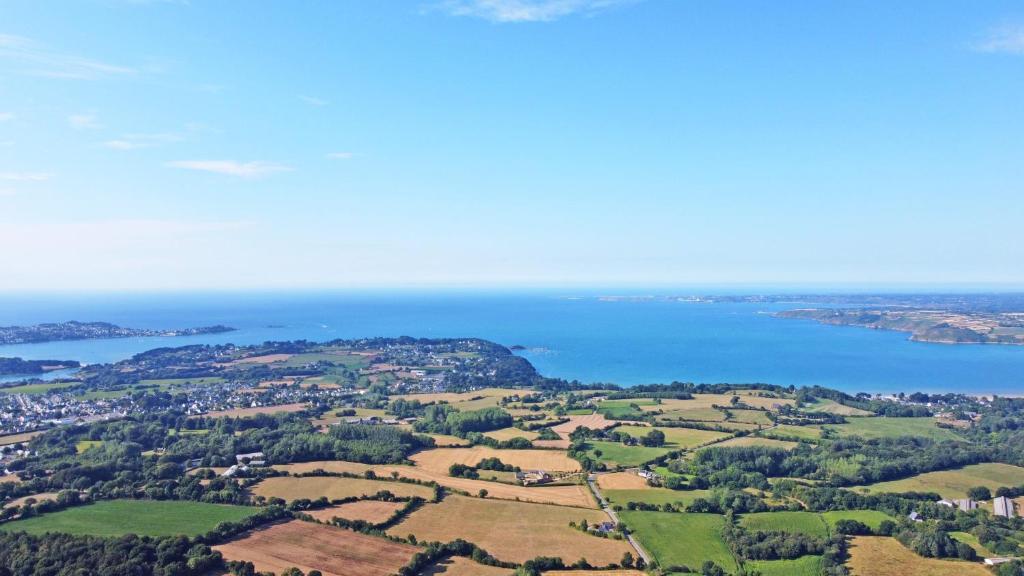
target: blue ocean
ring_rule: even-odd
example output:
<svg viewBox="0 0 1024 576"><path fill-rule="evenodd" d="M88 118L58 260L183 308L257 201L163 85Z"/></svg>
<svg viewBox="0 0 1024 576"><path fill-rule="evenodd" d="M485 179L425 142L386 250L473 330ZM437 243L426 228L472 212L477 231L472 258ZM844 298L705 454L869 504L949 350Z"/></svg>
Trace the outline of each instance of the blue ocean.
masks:
<svg viewBox="0 0 1024 576"><path fill-rule="evenodd" d="M0 346L0 356L18 356L28 359L75 359L86 363L113 362L152 348L200 343L252 344L266 341L304 339L314 341L370 336L483 337L509 346L524 345L523 354L545 375L587 382L612 382L624 385L676 381L822 385L850 392L943 392L1024 394L1024 347L989 345L949 345L912 342L902 333L820 325L812 321L773 318L774 311L805 306L801 304L695 303L669 301L609 301L566 293L392 293L289 293L45 296L5 296L0 299L0 325L21 325L69 320L102 321L139 328L178 328L223 324L239 329L235 332L197 337L102 340Z"/></svg>

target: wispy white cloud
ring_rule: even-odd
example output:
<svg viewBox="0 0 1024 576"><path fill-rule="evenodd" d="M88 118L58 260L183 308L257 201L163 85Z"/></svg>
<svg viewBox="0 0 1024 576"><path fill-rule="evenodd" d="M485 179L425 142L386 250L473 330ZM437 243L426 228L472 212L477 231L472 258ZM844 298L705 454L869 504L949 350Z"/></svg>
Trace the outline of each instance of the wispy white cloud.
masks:
<svg viewBox="0 0 1024 576"><path fill-rule="evenodd" d="M185 169L208 172L245 178L255 178L281 172L294 170L289 166L276 163L260 161L240 162L228 160L183 160L170 162L168 166Z"/></svg>
<svg viewBox="0 0 1024 576"><path fill-rule="evenodd" d="M1002 53L1020 55L1024 55L1024 24L1018 24L1014 25L1007 25L993 29L982 38L972 44L972 48L976 51L988 53Z"/></svg>
<svg viewBox="0 0 1024 576"><path fill-rule="evenodd" d="M119 138L103 142L102 145L108 148L116 150L133 150L147 148L151 148L162 144L180 141L184 139L181 135L172 133L158 133L156 134L125 134Z"/></svg>
<svg viewBox="0 0 1024 576"><path fill-rule="evenodd" d="M0 197L8 197L13 196L17 194L17 190L10 188L6 188L0 187Z"/></svg>
<svg viewBox="0 0 1024 576"><path fill-rule="evenodd" d="M68 116L67 120L70 126L78 130L97 129L102 127L96 114L92 113L87 113L83 114L74 114Z"/></svg>
<svg viewBox="0 0 1024 576"><path fill-rule="evenodd" d="M87 80L110 76L135 74L136 70L129 67L111 64L97 60L55 50L28 38L7 34L0 34L0 58L13 62L19 67L19 71L26 74L45 77Z"/></svg>
<svg viewBox="0 0 1024 576"><path fill-rule="evenodd" d="M344 152L336 152L328 153L327 157L331 159L347 160L353 158L356 154L352 152L342 151Z"/></svg>
<svg viewBox="0 0 1024 576"><path fill-rule="evenodd" d="M459 16L475 17L497 22L548 22L576 14L590 15L619 6L634 3L641 0L446 0L437 6L452 15Z"/></svg>
<svg viewBox="0 0 1024 576"><path fill-rule="evenodd" d="M0 174L0 180L5 181L30 182L37 182L50 180L52 178L52 174L39 172L4 172Z"/></svg>
<svg viewBox="0 0 1024 576"><path fill-rule="evenodd" d="M0 122L6 122L11 120L15 118L15 114L8 112L0 112Z"/></svg>
<svg viewBox="0 0 1024 576"><path fill-rule="evenodd" d="M330 103L327 100L317 97L305 95L299 95L298 98L302 101L313 106L320 107L325 106Z"/></svg>

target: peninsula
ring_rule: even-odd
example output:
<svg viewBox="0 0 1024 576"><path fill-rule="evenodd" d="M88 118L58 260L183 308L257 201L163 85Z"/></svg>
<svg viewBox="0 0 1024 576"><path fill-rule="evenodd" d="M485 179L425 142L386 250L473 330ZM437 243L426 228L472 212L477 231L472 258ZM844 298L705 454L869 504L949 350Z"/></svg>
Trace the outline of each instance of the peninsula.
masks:
<svg viewBox="0 0 1024 576"><path fill-rule="evenodd" d="M222 333L234 331L236 329L220 325L205 327L178 329L144 329L123 327L104 322L88 322L69 321L58 323L47 323L28 326L12 326L0 327L0 345L23 344L75 340L162 336L167 337Z"/></svg>

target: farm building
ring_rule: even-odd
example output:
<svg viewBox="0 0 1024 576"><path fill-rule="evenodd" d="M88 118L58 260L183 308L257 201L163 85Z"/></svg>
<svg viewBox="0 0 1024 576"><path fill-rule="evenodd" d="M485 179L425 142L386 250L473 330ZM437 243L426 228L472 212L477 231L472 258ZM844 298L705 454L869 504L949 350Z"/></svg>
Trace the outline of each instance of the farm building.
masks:
<svg viewBox="0 0 1024 576"><path fill-rule="evenodd" d="M969 512L978 508L978 503L970 498L965 499L959 499L953 501L959 510L966 512Z"/></svg>
<svg viewBox="0 0 1024 576"><path fill-rule="evenodd" d="M1012 518L1016 516L1013 501L1003 496L994 498L993 503L993 511L996 516L1000 516L1008 518Z"/></svg>
<svg viewBox="0 0 1024 576"><path fill-rule="evenodd" d="M253 466L262 466L266 465L265 456L263 452L252 452L254 453L238 454L236 456L236 462L239 464L247 464Z"/></svg>
<svg viewBox="0 0 1024 576"><path fill-rule="evenodd" d="M520 482L525 486L544 483L551 481L551 476L546 472L542 470L525 470L527 471L516 472L516 480Z"/></svg>

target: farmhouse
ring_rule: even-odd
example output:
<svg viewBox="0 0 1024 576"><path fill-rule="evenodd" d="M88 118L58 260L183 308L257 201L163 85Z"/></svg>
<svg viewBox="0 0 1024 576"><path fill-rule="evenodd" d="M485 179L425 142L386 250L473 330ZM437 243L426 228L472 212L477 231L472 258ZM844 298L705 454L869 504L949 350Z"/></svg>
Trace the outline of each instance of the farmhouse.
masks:
<svg viewBox="0 0 1024 576"><path fill-rule="evenodd" d="M525 486L544 483L551 481L551 476L546 472L542 470L525 470L527 471L516 472L516 480L520 482Z"/></svg>
<svg viewBox="0 0 1024 576"><path fill-rule="evenodd" d="M265 466L266 464L265 456L263 452L252 452L254 453L240 454L236 454L236 462L239 464L247 464L253 466Z"/></svg>
<svg viewBox="0 0 1024 576"><path fill-rule="evenodd" d="M1015 510L1013 501L1003 496L993 499L993 510L995 515L1010 518L1015 517Z"/></svg>
<svg viewBox="0 0 1024 576"><path fill-rule="evenodd" d="M640 469L637 471L637 475L647 480L652 481L658 481L660 477L658 474L652 471L644 469Z"/></svg>
<svg viewBox="0 0 1024 576"><path fill-rule="evenodd" d="M998 565L1012 561L1015 558L1001 557L994 557L990 558L984 558L984 564L990 566Z"/></svg>

